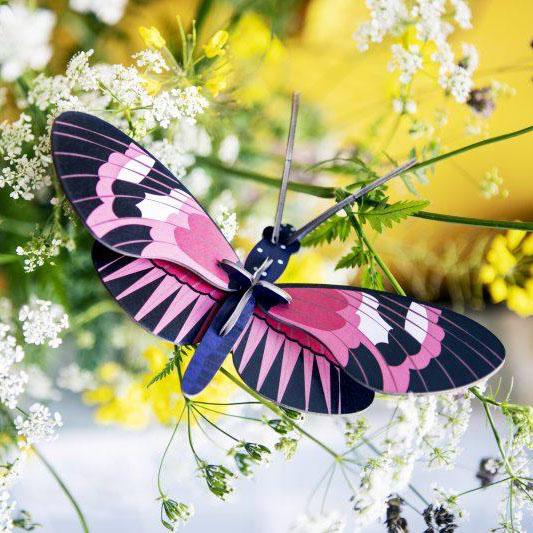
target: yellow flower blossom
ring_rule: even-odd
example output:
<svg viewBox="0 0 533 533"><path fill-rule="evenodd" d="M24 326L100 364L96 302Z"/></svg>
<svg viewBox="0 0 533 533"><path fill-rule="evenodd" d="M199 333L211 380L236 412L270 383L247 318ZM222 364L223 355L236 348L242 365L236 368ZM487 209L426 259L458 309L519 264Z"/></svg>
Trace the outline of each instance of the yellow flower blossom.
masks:
<svg viewBox="0 0 533 533"><path fill-rule="evenodd" d="M519 315L525 317L533 315L533 235L521 230L510 230L504 235L497 235L492 241L486 256L487 263L481 266L479 273L479 279L481 283L487 285L492 301L496 303L506 301L507 307Z"/></svg>
<svg viewBox="0 0 533 533"><path fill-rule="evenodd" d="M142 353L146 366L146 370L137 374L130 373L115 362L106 362L98 367L96 373L99 383L94 389L84 391L82 398L85 403L96 406L95 419L99 424L117 424L132 429L143 429L154 419L165 425L176 424L185 404L176 370L171 372L168 376L148 386L153 377L159 373L168 362L174 346L169 343L160 343L149 347ZM205 402L224 402L228 400L237 387L219 372L214 378L209 386L194 399ZM221 416L205 411L204 415L213 420ZM229 371L234 372L229 357L224 366ZM184 372L190 359L189 356L183 361L181 371ZM224 412L224 406L217 406L217 411Z"/></svg>
<svg viewBox="0 0 533 533"><path fill-rule="evenodd" d="M224 30L219 30L211 37L207 44L203 46L204 51L206 58L212 58L225 55L226 52L224 48L229 38L228 32Z"/></svg>
<svg viewBox="0 0 533 533"><path fill-rule="evenodd" d="M166 44L165 40L157 29L153 26L148 28L143 26L139 27L139 33L145 44L147 46L151 48L159 49L163 48Z"/></svg>
<svg viewBox="0 0 533 533"><path fill-rule="evenodd" d="M217 97L219 94L227 88L227 77L218 74L207 80L205 84L206 89L211 93L213 97Z"/></svg>

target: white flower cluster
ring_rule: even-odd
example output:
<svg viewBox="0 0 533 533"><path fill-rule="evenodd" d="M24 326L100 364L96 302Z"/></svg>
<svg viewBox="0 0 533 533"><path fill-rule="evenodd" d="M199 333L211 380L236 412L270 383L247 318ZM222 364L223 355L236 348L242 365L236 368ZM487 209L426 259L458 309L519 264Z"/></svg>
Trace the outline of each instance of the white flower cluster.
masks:
<svg viewBox="0 0 533 533"><path fill-rule="evenodd" d="M19 397L25 390L28 379L28 374L22 370L15 370L14 365L21 362L24 357L24 350L18 345L14 336L9 334L10 327L5 324L0 323L0 402L11 409L16 409Z"/></svg>
<svg viewBox="0 0 533 533"><path fill-rule="evenodd" d="M82 13L92 13L101 21L108 25L113 25L119 22L123 16L127 5L127 0L70 0L69 4L72 10Z"/></svg>
<svg viewBox="0 0 533 533"><path fill-rule="evenodd" d="M52 54L52 49L49 43L50 36L55 23L55 15L51 10L27 7L24 1L16 1L0 7L0 79L7 81L13 81L30 69L39 70L45 67Z"/></svg>
<svg viewBox="0 0 533 533"><path fill-rule="evenodd" d="M21 443L21 447L29 447L35 444L43 441L48 442L55 440L57 437L57 431L63 424L61 416L58 412L51 413L50 409L42 404L38 403L34 403L29 410L28 416L17 416L15 420L15 426L19 435L24 438L24 442Z"/></svg>
<svg viewBox="0 0 533 533"><path fill-rule="evenodd" d="M455 29L454 24L463 29L471 28L471 12L466 0L416 0L412 3L401 0L367 0L366 3L370 11L370 19L362 24L355 33L354 37L360 50L368 50L370 43L380 43L387 35L398 36L405 32L409 26L414 26L418 40L423 43L431 42L435 51L431 56L431 60L439 64L439 85L459 103L465 103L473 87L472 76L478 65L477 50L471 45L463 44L462 57L457 61L448 39ZM389 66L389 70L398 70L400 74L399 80L402 85L411 81L415 72L423 68L423 60L420 47L413 44L406 48L400 44L393 44L391 48L392 52L392 60Z"/></svg>
<svg viewBox="0 0 533 533"><path fill-rule="evenodd" d="M51 184L51 180L48 170L51 163L48 139L42 138L36 139L32 131L32 125L30 116L22 113L16 121L10 123L5 121L0 124L0 156L4 159L0 176L0 188L7 187L11 188L10 196L15 199L21 198L27 200L33 199L35 192ZM24 152L29 143L33 143L31 156Z"/></svg>
<svg viewBox="0 0 533 533"><path fill-rule="evenodd" d="M49 301L36 298L33 298L30 303L23 306L19 312L19 319L22 323L22 326L25 342L29 344L40 345L47 343L49 347L56 348L63 342L59 336L60 332L68 327L69 323L67 314L64 313L62 307Z"/></svg>
<svg viewBox="0 0 533 533"><path fill-rule="evenodd" d="M345 519L336 512L325 513L318 515L304 515L300 516L290 530L295 533L342 533L345 529L346 523Z"/></svg>
<svg viewBox="0 0 533 533"><path fill-rule="evenodd" d="M13 532L14 524L12 516L14 509L16 505L16 502L9 502L10 494L6 491L0 492L0 532L5 533Z"/></svg>
<svg viewBox="0 0 533 533"><path fill-rule="evenodd" d="M136 61L137 66L144 69L148 73L160 74L171 69L170 68L159 50L151 49L146 49L136 53L132 56Z"/></svg>
<svg viewBox="0 0 533 533"><path fill-rule="evenodd" d="M27 97L27 103L35 106L47 115L48 128L43 135L36 137L33 132L33 125L29 114L22 114L17 121L0 123L0 155L5 161L0 176L0 188L9 187L13 198L31 200L39 190L51 184L50 128L54 117L66 110L87 111L112 121L115 125L142 140L144 145L155 153L164 155L165 162L179 175L185 174L186 168L194 163L194 154L205 150L205 137L210 149L210 139L201 127L191 137L191 132L196 125L196 118L208 107L208 102L196 86L160 90L154 94L149 90L146 77L134 66L99 64L91 66L89 60L93 51L77 53L70 61L65 74L51 77L41 74L34 79ZM135 56L146 72L161 72L169 68L160 53L155 51L145 51ZM148 133L158 127L169 129L168 140L153 140ZM41 259L29 257L29 268L39 266ZM19 251L21 255L31 255L21 247ZM57 247L64 245L59 238ZM121 112L108 113L115 109Z"/></svg>
<svg viewBox="0 0 533 533"><path fill-rule="evenodd" d="M25 355L22 347L18 345L14 336L10 334L10 328L7 324L0 323L0 402L11 409L16 408L19 396L24 392L28 379L27 373L22 370L15 370L14 365L21 362Z"/></svg>
<svg viewBox="0 0 533 533"><path fill-rule="evenodd" d="M394 401L393 405L396 411L395 419L388 428L386 435L379 444L381 455L370 459L363 469L361 485L357 492L354 507L356 511L356 519L358 526L362 528L384 516L386 509L386 501L389 494L400 492L410 481L416 461L425 460L432 468L445 467L451 468L459 450L459 442L468 425L471 411L470 396L466 392L464 395L444 394L436 396L417 397L410 395Z"/></svg>
<svg viewBox="0 0 533 533"><path fill-rule="evenodd" d="M77 393L79 393L85 390L95 388L96 386L96 381L94 375L88 370L82 369L76 363L72 363L60 369L56 382L59 387Z"/></svg>

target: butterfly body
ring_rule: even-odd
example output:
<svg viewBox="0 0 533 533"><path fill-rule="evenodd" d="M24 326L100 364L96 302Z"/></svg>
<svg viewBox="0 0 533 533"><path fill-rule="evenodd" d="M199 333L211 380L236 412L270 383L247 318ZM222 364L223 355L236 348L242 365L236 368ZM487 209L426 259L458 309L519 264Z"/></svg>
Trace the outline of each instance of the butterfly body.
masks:
<svg viewBox="0 0 533 533"><path fill-rule="evenodd" d="M295 285L275 284L300 246L292 227L284 225L274 237L272 228L265 229L243 264L211 218L182 183L151 154L118 129L96 117L82 113L65 112L55 120L52 130L52 151L57 174L69 201L95 239L92 256L98 274L108 291L133 320L152 333L175 344L197 344L197 349L183 377L182 390L190 396L202 391L231 351L236 371L249 387L276 403L299 410L331 414L358 412L372 403L375 391L391 394L430 393L464 388L496 372L504 361L504 348L492 333L469 318L440 307L393 294L346 286L301 284Z"/></svg>

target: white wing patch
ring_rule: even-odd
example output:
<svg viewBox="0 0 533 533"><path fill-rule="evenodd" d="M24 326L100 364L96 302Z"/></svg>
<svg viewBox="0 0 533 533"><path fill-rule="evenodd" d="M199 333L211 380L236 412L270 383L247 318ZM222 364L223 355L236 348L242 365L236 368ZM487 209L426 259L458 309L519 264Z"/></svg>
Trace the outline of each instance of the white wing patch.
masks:
<svg viewBox="0 0 533 533"><path fill-rule="evenodd" d="M158 195L149 193L145 193L145 199L141 200L136 206L141 212L143 218L154 219L154 220L167 221L172 214L178 214L183 211L188 212L182 208L191 197L183 191L173 190L166 196ZM193 210L189 207L189 211Z"/></svg>
<svg viewBox="0 0 533 533"><path fill-rule="evenodd" d="M137 154L135 158L130 159L121 169L117 176L117 179L128 182L138 184L146 177L155 163L155 161L150 157L144 154Z"/></svg>
<svg viewBox="0 0 533 533"><path fill-rule="evenodd" d="M372 295L362 292L362 301L356 312L360 319L358 327L360 330L374 345L380 343L388 343L388 333L392 328L382 317L377 310L379 303L377 299Z"/></svg>
<svg viewBox="0 0 533 533"><path fill-rule="evenodd" d="M407 313L405 321L405 330L421 344L424 342L428 329L427 311L425 307L415 302L412 302Z"/></svg>

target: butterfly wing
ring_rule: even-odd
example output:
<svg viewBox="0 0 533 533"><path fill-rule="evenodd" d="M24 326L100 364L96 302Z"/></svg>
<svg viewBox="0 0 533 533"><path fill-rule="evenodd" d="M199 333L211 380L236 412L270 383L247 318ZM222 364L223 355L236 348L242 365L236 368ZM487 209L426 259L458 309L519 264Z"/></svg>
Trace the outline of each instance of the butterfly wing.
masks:
<svg viewBox="0 0 533 533"><path fill-rule="evenodd" d="M189 269L216 287L223 289L228 288L228 275L218 264L223 258L238 263L237 256L214 222L177 178L158 161L128 136L110 124L94 116L77 112L65 112L56 119L52 128L52 152L57 174L69 199L82 220L94 237L103 244L121 254L149 259L161 259L173 262Z"/></svg>
<svg viewBox="0 0 533 533"><path fill-rule="evenodd" d="M256 308L251 318L233 349L233 361L237 371L246 384L274 402L290 408L318 413L339 414L347 414L363 410L373 402L374 393L350 378L330 355L323 345L303 330L280 322Z"/></svg>
<svg viewBox="0 0 533 533"><path fill-rule="evenodd" d="M268 317L283 323L295 334L302 332L314 338L328 358L334 361L358 383L373 390L388 393L428 393L465 388L493 374L503 363L505 352L503 345L491 332L471 319L449 310L390 293L349 287L322 285L281 285L292 298L292 303L269 308Z"/></svg>
<svg viewBox="0 0 533 533"><path fill-rule="evenodd" d="M216 313L227 293L214 287L189 270L164 260L131 257L118 253L95 241L93 248L93 262L100 278L113 297L133 320L152 333L176 344L190 344L198 341Z"/></svg>

